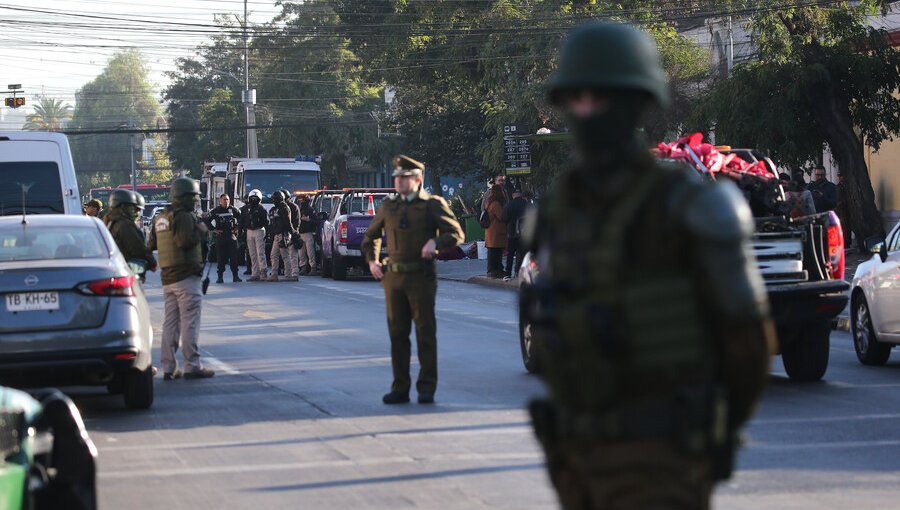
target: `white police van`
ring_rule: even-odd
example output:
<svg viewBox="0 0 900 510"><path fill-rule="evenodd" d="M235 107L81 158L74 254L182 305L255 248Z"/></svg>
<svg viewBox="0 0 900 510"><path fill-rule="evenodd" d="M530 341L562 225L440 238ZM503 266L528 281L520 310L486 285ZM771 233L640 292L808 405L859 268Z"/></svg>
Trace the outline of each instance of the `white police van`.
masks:
<svg viewBox="0 0 900 510"><path fill-rule="evenodd" d="M74 166L67 137L61 133L21 131L0 131L0 215L35 214L82 214L82 210Z"/></svg>

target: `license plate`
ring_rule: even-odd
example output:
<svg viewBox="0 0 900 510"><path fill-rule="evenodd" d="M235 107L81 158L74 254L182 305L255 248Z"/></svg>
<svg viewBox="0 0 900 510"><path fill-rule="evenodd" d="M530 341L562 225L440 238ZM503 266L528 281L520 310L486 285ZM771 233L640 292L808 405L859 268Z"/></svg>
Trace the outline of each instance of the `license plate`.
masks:
<svg viewBox="0 0 900 510"><path fill-rule="evenodd" d="M8 312L52 310L58 310L60 306L58 292L33 292L29 293L5 294L6 308Z"/></svg>

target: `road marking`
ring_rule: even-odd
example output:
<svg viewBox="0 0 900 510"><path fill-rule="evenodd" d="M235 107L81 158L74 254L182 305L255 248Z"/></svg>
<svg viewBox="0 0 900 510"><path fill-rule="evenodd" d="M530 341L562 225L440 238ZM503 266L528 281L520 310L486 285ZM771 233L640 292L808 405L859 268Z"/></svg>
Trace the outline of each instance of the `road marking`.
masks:
<svg viewBox="0 0 900 510"><path fill-rule="evenodd" d="M765 419L753 420L750 424L789 424L812 423L823 423L849 421L861 421L881 419L900 419L900 414L879 414L857 415L822 417L793 418L773 419Z"/></svg>
<svg viewBox="0 0 900 510"><path fill-rule="evenodd" d="M851 441L835 442L793 443L788 444L784 443L775 444L771 443L754 443L752 440L747 443L747 449L754 450L776 450L780 451L791 450L830 449L842 449L847 448L900 446L900 440Z"/></svg>
<svg viewBox="0 0 900 510"><path fill-rule="evenodd" d="M270 320L274 318L274 316L270 314L263 312L253 310L249 310L244 312L243 316L249 318L264 320Z"/></svg>
<svg viewBox="0 0 900 510"><path fill-rule="evenodd" d="M215 371L225 375L239 375L240 371L228 364L214 357L208 355L208 353L204 352L203 355L204 364L207 364L215 367Z"/></svg>
<svg viewBox="0 0 900 510"><path fill-rule="evenodd" d="M381 466L392 464L421 464L426 461L438 463L452 461L473 462L477 465L484 465L491 462L500 462L529 461L540 463L544 462L544 456L537 451L527 453L467 454L437 455L421 459L405 456L332 460L250 465L243 463L227 466L191 466L179 468L171 467L166 469L101 472L98 476L102 479L127 479L132 478L188 476L193 477L200 475L242 474L254 472L296 470L317 470L325 468L348 467Z"/></svg>

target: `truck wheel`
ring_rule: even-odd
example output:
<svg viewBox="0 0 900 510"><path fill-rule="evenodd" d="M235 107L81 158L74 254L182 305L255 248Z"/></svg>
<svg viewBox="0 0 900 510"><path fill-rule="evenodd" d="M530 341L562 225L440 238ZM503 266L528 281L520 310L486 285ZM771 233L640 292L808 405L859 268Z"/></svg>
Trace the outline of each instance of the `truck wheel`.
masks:
<svg viewBox="0 0 900 510"><path fill-rule="evenodd" d="M886 364L890 356L892 346L878 341L872 324L870 312L865 298L861 294L854 302L852 312L852 320L851 320L854 349L859 360L863 365L880 366Z"/></svg>
<svg viewBox="0 0 900 510"><path fill-rule="evenodd" d="M333 255L332 264L332 275L333 279L339 281L346 280L347 276L347 268L345 258L338 253L336 251Z"/></svg>
<svg viewBox="0 0 900 510"><path fill-rule="evenodd" d="M785 370L790 378L797 381L818 381L823 377L827 369L829 357L831 328L829 322L819 324L806 324L800 328L800 333L788 344L782 346L782 359Z"/></svg>
<svg viewBox="0 0 900 510"><path fill-rule="evenodd" d="M154 398L153 376L152 367L142 370L132 370L123 375L124 389L123 397L126 407L130 409L147 409L152 405Z"/></svg>
<svg viewBox="0 0 900 510"><path fill-rule="evenodd" d="M321 259L321 276L324 278L330 278L332 275L332 267L331 260L323 255Z"/></svg>
<svg viewBox="0 0 900 510"><path fill-rule="evenodd" d="M540 366L535 348L532 332L532 326L524 313L520 310L519 317L519 332L521 353L524 366L529 373L540 373Z"/></svg>

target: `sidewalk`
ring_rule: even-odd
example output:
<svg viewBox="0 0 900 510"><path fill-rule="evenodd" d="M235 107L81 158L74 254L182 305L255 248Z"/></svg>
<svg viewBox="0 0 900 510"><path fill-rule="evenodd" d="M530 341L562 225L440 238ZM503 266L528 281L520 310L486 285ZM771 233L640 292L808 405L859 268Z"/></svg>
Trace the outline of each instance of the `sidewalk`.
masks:
<svg viewBox="0 0 900 510"><path fill-rule="evenodd" d="M505 281L501 279L495 279L486 277L487 261L478 259L460 259L462 260L442 261L436 261L437 278L441 280L445 280L472 283L499 288L505 288L513 290L517 290L519 286L516 279Z"/></svg>

